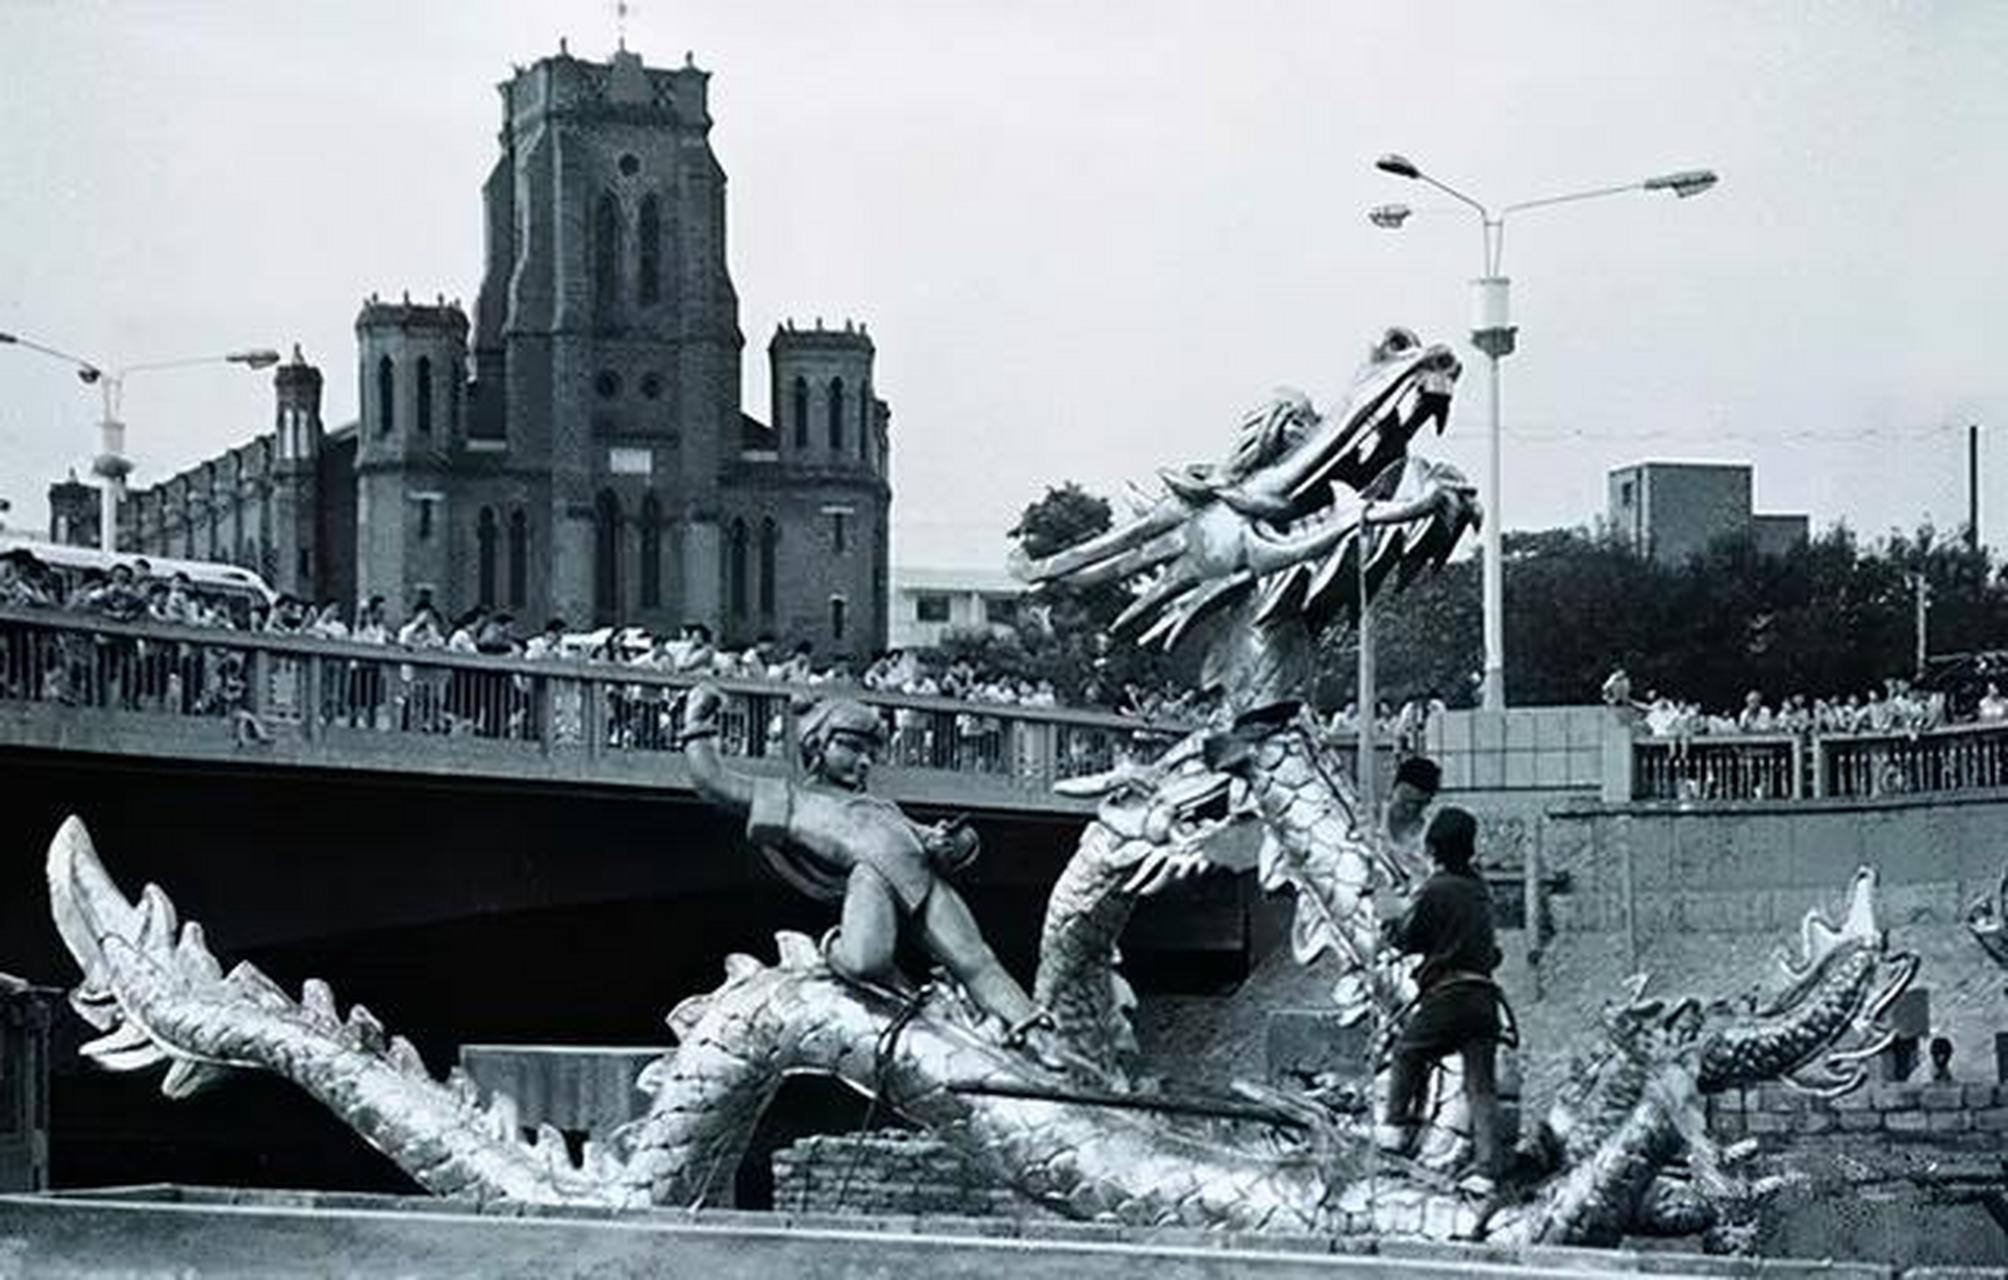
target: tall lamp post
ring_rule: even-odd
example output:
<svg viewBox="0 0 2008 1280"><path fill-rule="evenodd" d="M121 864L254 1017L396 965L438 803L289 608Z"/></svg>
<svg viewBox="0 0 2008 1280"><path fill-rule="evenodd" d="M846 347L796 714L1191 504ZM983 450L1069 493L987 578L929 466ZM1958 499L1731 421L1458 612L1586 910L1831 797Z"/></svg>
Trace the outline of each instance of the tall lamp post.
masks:
<svg viewBox="0 0 2008 1280"><path fill-rule="evenodd" d="M1649 177L1644 181L1528 200L1500 207L1497 211L1426 173L1405 156L1390 153L1377 160L1376 169L1394 176L1426 183L1474 210L1480 216L1483 242L1482 276L1473 281L1472 343L1488 357L1490 430L1483 527L1483 598L1484 664L1481 706L1490 711L1505 707L1501 482L1502 445L1500 379L1500 360L1514 351L1517 328L1510 322L1509 279L1500 273L1506 216L1525 210L1639 191L1670 191L1679 199L1701 194L1719 181L1713 170L1685 170ZM1403 204L1385 204L1369 210L1369 221L1386 230L1399 230L1414 210Z"/></svg>
<svg viewBox="0 0 2008 1280"><path fill-rule="evenodd" d="M120 417L125 379L129 374L214 364L236 364L256 371L279 363L280 352L263 347L214 355L129 365L107 373L103 365L14 334L0 331L0 345L17 345L73 364L83 384L99 386L102 394L101 446L91 470L102 479L100 548L107 553L117 552L117 513L132 464L125 452L125 424Z"/></svg>

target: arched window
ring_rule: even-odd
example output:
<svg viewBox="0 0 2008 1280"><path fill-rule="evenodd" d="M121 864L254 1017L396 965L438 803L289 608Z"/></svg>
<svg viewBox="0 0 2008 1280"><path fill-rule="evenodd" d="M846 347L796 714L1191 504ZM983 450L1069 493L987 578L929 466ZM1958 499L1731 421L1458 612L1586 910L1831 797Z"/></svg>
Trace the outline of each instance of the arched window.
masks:
<svg viewBox="0 0 2008 1280"><path fill-rule="evenodd" d="M868 378L860 382L859 407L858 454L861 461L869 462L869 444L873 428L872 395L870 382Z"/></svg>
<svg viewBox="0 0 2008 1280"><path fill-rule="evenodd" d="M596 620L604 625L618 622L621 608L620 591L621 577L619 559L621 528L621 511L618 497L610 490L602 490L596 501L595 610Z"/></svg>
<svg viewBox="0 0 2008 1280"><path fill-rule="evenodd" d="M794 442L797 449L807 449L809 442L809 392L806 377L798 376L793 380L792 391L792 409L794 424Z"/></svg>
<svg viewBox="0 0 2008 1280"><path fill-rule="evenodd" d="M844 386L842 378L834 378L829 385L827 394L828 406L828 443L832 452L841 452L844 446Z"/></svg>
<svg viewBox="0 0 2008 1280"><path fill-rule="evenodd" d="M493 508L484 506L479 512L476 529L478 565L477 588L477 603L490 606L496 602L498 534L497 520Z"/></svg>
<svg viewBox="0 0 2008 1280"><path fill-rule="evenodd" d="M529 548L529 532L526 514L520 508L511 515L509 533L509 602L512 607L521 608L526 603Z"/></svg>
<svg viewBox="0 0 2008 1280"><path fill-rule="evenodd" d="M847 615L847 600L842 596L838 595L830 597L830 627L833 642L842 642L845 638Z"/></svg>
<svg viewBox="0 0 2008 1280"><path fill-rule="evenodd" d="M763 618L772 618L776 610L778 544L779 530L772 516L762 520L759 549L759 610Z"/></svg>
<svg viewBox="0 0 2008 1280"><path fill-rule="evenodd" d="M447 380L448 397L447 402L447 429L450 435L456 435L460 432L464 376L464 367L457 361L449 365Z"/></svg>
<svg viewBox="0 0 2008 1280"><path fill-rule="evenodd" d="M661 514L657 496L652 492L645 496L642 507L640 537L641 574L640 595L642 608L658 607L661 602Z"/></svg>
<svg viewBox="0 0 2008 1280"><path fill-rule="evenodd" d="M618 200L610 191L599 196L593 221L596 298L602 311L612 311L620 286L620 254L621 218Z"/></svg>
<svg viewBox="0 0 2008 1280"><path fill-rule="evenodd" d="M380 435L389 435L394 427L394 398L395 388L393 362L389 355L382 355L378 361L376 377Z"/></svg>
<svg viewBox="0 0 2008 1280"><path fill-rule="evenodd" d="M727 572L730 609L733 616L742 618L747 611L748 597L748 534L744 519L735 519L731 528Z"/></svg>
<svg viewBox="0 0 2008 1280"><path fill-rule="evenodd" d="M417 432L423 435L430 435L432 427L432 363L429 357L421 356L417 365L416 407L415 424Z"/></svg>
<svg viewBox="0 0 2008 1280"><path fill-rule="evenodd" d="M661 289L660 268L660 221L659 202L656 195L650 193L641 203L638 222L639 300L642 305L651 305L659 301Z"/></svg>

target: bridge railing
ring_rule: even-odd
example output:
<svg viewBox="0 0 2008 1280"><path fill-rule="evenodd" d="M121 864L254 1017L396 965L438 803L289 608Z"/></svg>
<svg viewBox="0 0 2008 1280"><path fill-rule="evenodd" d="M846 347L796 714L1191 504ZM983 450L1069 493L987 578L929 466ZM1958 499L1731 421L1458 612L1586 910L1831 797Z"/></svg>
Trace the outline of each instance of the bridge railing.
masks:
<svg viewBox="0 0 2008 1280"><path fill-rule="evenodd" d="M1632 743L1632 798L1640 800L1752 800L1796 798L1806 793L1801 741L1790 735L1736 735L1732 736L1638 737Z"/></svg>
<svg viewBox="0 0 2008 1280"><path fill-rule="evenodd" d="M220 631L151 623L137 625L55 612L0 609L0 702L32 703L211 723L240 740L407 741L415 750L445 740L470 739L517 746L527 757L568 751L592 757L674 752L681 697L698 681L688 675L593 661L550 661L405 649L306 637ZM1077 709L973 703L844 687L722 680L721 750L741 758L792 761L795 751L793 697L841 694L875 707L886 725L885 763L900 769L980 776L1013 789L1044 791L1060 779L1106 770L1122 759L1150 756L1190 728Z"/></svg>
<svg viewBox="0 0 2008 1280"><path fill-rule="evenodd" d="M1814 743L1818 794L1837 797L1868 797L1954 791L2008 786L2008 724L1993 722L1949 726L1927 731L1866 734L1820 738Z"/></svg>

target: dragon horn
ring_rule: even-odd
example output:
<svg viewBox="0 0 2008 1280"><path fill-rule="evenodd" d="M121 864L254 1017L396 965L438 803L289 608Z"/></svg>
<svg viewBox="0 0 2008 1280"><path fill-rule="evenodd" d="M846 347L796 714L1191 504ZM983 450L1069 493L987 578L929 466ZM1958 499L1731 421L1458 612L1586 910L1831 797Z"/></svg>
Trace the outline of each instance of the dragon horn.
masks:
<svg viewBox="0 0 2008 1280"><path fill-rule="evenodd" d="M1043 558L1035 559L1025 553L1022 546L1014 550L1007 562L1010 572L1024 582L1039 583L1061 577L1144 543L1177 527L1183 517L1178 503L1164 502L1155 510L1140 519Z"/></svg>

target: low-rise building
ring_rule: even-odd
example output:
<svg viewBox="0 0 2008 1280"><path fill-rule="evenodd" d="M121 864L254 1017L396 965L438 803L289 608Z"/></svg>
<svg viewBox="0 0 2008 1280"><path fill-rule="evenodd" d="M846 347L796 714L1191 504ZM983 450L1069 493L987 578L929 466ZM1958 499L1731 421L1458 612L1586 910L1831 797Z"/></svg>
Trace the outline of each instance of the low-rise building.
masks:
<svg viewBox="0 0 2008 1280"><path fill-rule="evenodd" d="M899 567L894 570L889 643L894 648L925 648L937 646L948 633L988 631L999 636L1011 633L1026 602L1026 587L1001 570L913 568Z"/></svg>
<svg viewBox="0 0 2008 1280"><path fill-rule="evenodd" d="M1712 543L1729 536L1749 534L1762 554L1777 555L1805 542L1809 535L1809 517L1803 514L1758 514L1753 511L1753 468L1747 464L1650 461L1612 470L1608 475L1608 526L1647 558L1674 565L1706 550Z"/></svg>

